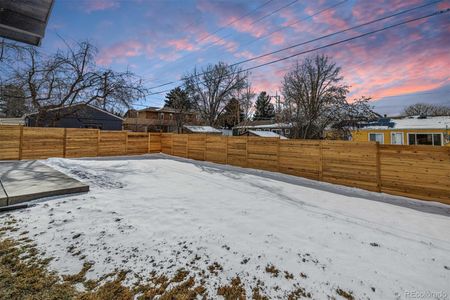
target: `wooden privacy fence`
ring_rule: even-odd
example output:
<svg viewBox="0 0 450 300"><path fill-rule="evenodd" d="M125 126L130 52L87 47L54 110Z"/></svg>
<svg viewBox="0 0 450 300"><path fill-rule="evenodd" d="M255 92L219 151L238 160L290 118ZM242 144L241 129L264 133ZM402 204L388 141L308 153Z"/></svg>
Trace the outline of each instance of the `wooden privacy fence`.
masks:
<svg viewBox="0 0 450 300"><path fill-rule="evenodd" d="M0 160L39 159L54 157L66 157L70 158L104 156L141 154L150 153L159 153L161 150L161 144L160 133L137 133L122 131L104 131L95 129L49 128L43 128L16 126L0 126Z"/></svg>
<svg viewBox="0 0 450 300"><path fill-rule="evenodd" d="M372 191L381 192L427 200L432 200L450 204L450 147L417 146L381 145L375 142L330 141L308 140L281 140L277 138L241 137L206 135L190 135L163 133L161 137L161 151L166 154L199 160L278 172Z"/></svg>
<svg viewBox="0 0 450 300"><path fill-rule="evenodd" d="M91 129L34 128L18 126L0 126L0 160L35 159L54 157L80 157L125 155L163 152L170 155L231 165L272 171L379 192L383 192L450 204L450 147L414 146L383 145L373 142L327 141L309 140L281 140L277 138L239 137L196 134L144 133L135 133L123 131L103 131Z"/></svg>

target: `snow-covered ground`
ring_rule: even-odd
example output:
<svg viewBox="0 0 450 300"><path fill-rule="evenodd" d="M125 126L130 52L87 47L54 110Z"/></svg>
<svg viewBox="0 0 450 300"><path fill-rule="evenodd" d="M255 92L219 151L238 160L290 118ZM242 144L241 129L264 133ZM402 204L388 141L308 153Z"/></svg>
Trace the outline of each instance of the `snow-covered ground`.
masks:
<svg viewBox="0 0 450 300"><path fill-rule="evenodd" d="M138 159L89 159L84 160L50 159L43 162L91 185L90 193L47 199L28 209L11 213L20 225L47 255L55 257L49 266L63 274L79 272L84 261L96 262L93 268L88 274L88 278L96 278L117 268L144 275L152 271L169 275L183 267L200 275L207 273L206 286L210 297L216 297L216 289L238 275L244 284L249 295L258 280L264 283L262 292L272 298L283 298L296 287L302 287L316 299L325 299L329 296L339 298L335 290L351 291L356 298L385 299L403 299L414 293L433 293L450 297L450 215L447 206L429 203L443 214L430 213L368 199L378 197L373 193L342 187L335 188L335 193L329 192L333 185L262 171L251 174L243 169L206 163L177 160L159 155ZM384 198L406 202L405 198L386 196Z"/></svg>

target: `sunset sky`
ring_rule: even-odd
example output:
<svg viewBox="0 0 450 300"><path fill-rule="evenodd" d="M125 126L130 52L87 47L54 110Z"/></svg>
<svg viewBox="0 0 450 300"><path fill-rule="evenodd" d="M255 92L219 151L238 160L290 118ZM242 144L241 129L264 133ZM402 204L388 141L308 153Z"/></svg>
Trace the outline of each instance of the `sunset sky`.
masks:
<svg viewBox="0 0 450 300"><path fill-rule="evenodd" d="M323 0L316 1L274 0L238 0L223 1L201 0L89 0L80 1L56 0L42 47L50 52L64 45L58 35L69 41L90 39L99 49L97 63L118 70L129 69L143 77L148 88L179 79L181 75L194 68L221 61L232 63L308 40L427 3L436 1L377 1L365 0L361 1ZM351 85L351 98L370 95L375 101L389 96L378 103L391 108L391 114L407 101L438 103L450 102L450 12L325 49L320 52L329 55L342 67L345 82ZM241 65L246 68L295 53L318 47L399 22L449 8L450 4L447 0L380 22ZM284 75L295 62L305 56L295 58L253 70L251 74L251 82L257 92L264 90L271 94L280 93L280 84ZM139 105L158 106L162 104L165 94L158 94L141 101ZM175 84L151 91L155 92L177 86Z"/></svg>

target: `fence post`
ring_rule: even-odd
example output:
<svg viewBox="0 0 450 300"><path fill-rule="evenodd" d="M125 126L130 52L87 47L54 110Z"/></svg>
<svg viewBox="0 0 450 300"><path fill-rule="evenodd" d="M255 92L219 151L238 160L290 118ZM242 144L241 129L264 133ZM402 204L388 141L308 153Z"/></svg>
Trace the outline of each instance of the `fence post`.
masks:
<svg viewBox="0 0 450 300"><path fill-rule="evenodd" d="M190 137L189 139L190 134L188 134L187 137L186 141L185 152L186 158L189 158L189 143Z"/></svg>
<svg viewBox="0 0 450 300"><path fill-rule="evenodd" d="M377 181L377 191L381 193L382 188L381 175L381 167L380 150L380 146L379 142L376 142L376 159Z"/></svg>
<svg viewBox="0 0 450 300"><path fill-rule="evenodd" d="M125 132L125 155L129 154L128 153L128 133L127 131L123 131Z"/></svg>
<svg viewBox="0 0 450 300"><path fill-rule="evenodd" d="M280 172L280 144L281 138L278 138L277 143L277 172Z"/></svg>
<svg viewBox="0 0 450 300"><path fill-rule="evenodd" d="M100 153L100 129L97 129L97 149L96 153L97 151L96 156L98 157Z"/></svg>
<svg viewBox="0 0 450 300"><path fill-rule="evenodd" d="M147 132L148 138L147 149L148 147L147 152L148 153L150 153L151 145L151 138L150 133Z"/></svg>
<svg viewBox="0 0 450 300"><path fill-rule="evenodd" d="M323 141L321 140L319 140L319 180L322 181L323 181Z"/></svg>
<svg viewBox="0 0 450 300"><path fill-rule="evenodd" d="M248 166L248 148L249 140L249 136L246 136L246 157L245 164L247 168Z"/></svg>
<svg viewBox="0 0 450 300"><path fill-rule="evenodd" d="M64 128L64 133L63 148L63 156L65 159L66 155L67 139L67 128Z"/></svg>
<svg viewBox="0 0 450 300"><path fill-rule="evenodd" d="M207 146L206 148L207 144L207 133L205 133L204 136L204 148L203 157L203 161L206 161L206 156Z"/></svg>
<svg viewBox="0 0 450 300"><path fill-rule="evenodd" d="M228 166L228 141L229 139L227 135L225 138L225 146L226 162L225 162Z"/></svg>
<svg viewBox="0 0 450 300"><path fill-rule="evenodd" d="M175 134L171 133L169 134L170 138L170 143L171 147L170 151L170 155L173 155L173 135Z"/></svg>
<svg viewBox="0 0 450 300"><path fill-rule="evenodd" d="M19 160L22 160L22 156L23 142L23 125L20 125L20 132L19 149Z"/></svg>

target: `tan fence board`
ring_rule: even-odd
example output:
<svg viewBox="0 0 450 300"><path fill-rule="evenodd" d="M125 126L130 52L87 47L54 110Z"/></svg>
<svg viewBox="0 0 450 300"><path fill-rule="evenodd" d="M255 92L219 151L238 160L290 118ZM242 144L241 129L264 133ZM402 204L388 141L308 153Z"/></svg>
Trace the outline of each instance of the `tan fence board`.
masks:
<svg viewBox="0 0 450 300"><path fill-rule="evenodd" d="M172 155L172 140L173 134L167 133L161 133L161 152L165 153L166 154Z"/></svg>
<svg viewBox="0 0 450 300"><path fill-rule="evenodd" d="M39 128L23 127L22 150L22 159L42 159L52 157L64 157L64 128Z"/></svg>
<svg viewBox="0 0 450 300"><path fill-rule="evenodd" d="M127 154L131 155L142 154L148 153L149 142L148 141L148 133L138 133L128 132L127 150Z"/></svg>
<svg viewBox="0 0 450 300"><path fill-rule="evenodd" d="M20 134L21 126L9 125L0 126L0 160L15 160L19 159L20 145Z"/></svg>
<svg viewBox="0 0 450 300"><path fill-rule="evenodd" d="M149 150L150 153L157 153L161 152L161 134L159 133L149 133L150 137L150 141Z"/></svg>
<svg viewBox="0 0 450 300"><path fill-rule="evenodd" d="M100 131L99 148L99 156L110 156L127 155L126 147L127 137L127 132L113 131Z"/></svg>
<svg viewBox="0 0 450 300"><path fill-rule="evenodd" d="M68 128L66 131L66 145L65 156L74 158L79 157L92 157L97 156L98 140L98 134L99 134L97 129L77 129Z"/></svg>

